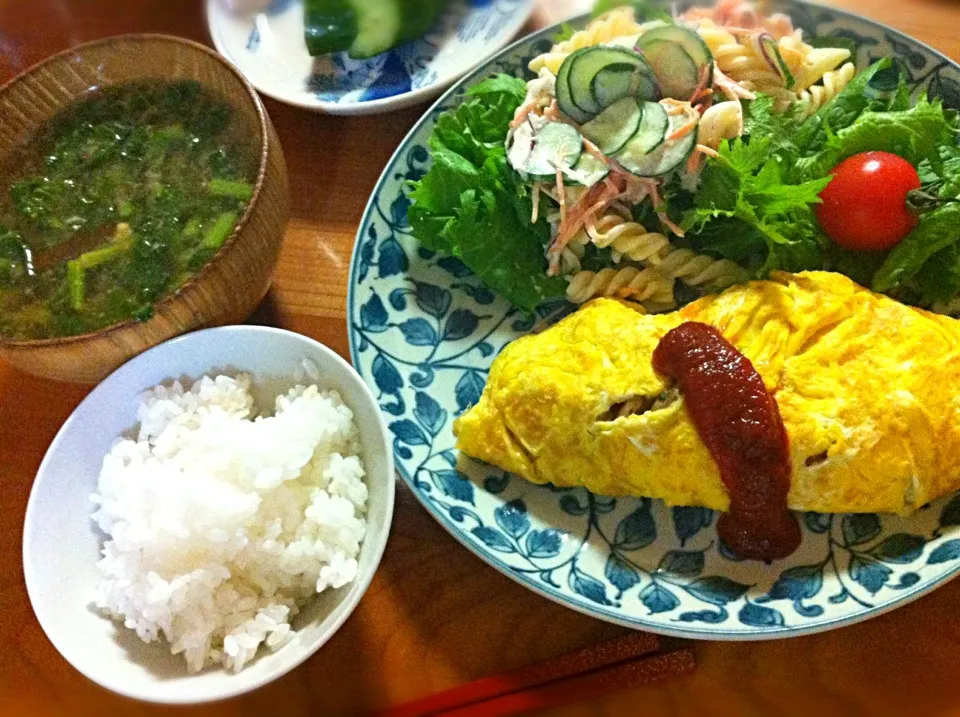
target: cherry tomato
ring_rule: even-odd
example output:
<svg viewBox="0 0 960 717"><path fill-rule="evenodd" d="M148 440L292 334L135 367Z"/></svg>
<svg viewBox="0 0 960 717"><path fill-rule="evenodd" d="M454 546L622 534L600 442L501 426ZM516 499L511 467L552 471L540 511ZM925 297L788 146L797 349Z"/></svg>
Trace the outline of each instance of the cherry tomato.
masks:
<svg viewBox="0 0 960 717"><path fill-rule="evenodd" d="M823 204L815 205L816 215L825 232L833 241L847 249L865 251L883 251L895 246L915 227L918 221L917 215L910 211L906 203L908 192L921 187L917 170L904 159L891 153L872 151L851 156L832 170L833 178L820 195Z"/></svg>

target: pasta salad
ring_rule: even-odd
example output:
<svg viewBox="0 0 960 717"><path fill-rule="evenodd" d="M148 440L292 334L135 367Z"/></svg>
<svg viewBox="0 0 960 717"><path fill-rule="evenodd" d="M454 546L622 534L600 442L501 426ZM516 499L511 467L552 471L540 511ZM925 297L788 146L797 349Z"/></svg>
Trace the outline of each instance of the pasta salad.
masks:
<svg viewBox="0 0 960 717"><path fill-rule="evenodd" d="M624 6L605 10L582 31L563 33L549 51L531 61L529 80L499 75L470 88L463 105L440 116L431 140L432 169L413 189L408 217L416 238L427 248L456 255L493 289L527 312L546 300L564 298L578 304L603 295L631 300L654 312L670 310L698 296L777 271L832 269L897 299L949 313L960 311L960 204L960 155L955 114L923 96L914 101L894 59L884 59L858 72L850 49L805 36L785 14L766 15L742 0L721 0L715 8L695 8L674 17Z"/></svg>

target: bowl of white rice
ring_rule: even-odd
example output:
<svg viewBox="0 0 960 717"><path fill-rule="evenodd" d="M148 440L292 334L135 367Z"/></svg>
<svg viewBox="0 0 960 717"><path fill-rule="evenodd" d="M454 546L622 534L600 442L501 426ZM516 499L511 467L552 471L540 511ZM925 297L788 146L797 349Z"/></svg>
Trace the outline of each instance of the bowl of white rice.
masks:
<svg viewBox="0 0 960 717"><path fill-rule="evenodd" d="M320 648L348 618L373 578L387 542L393 509L395 484L391 444L377 401L351 366L325 346L298 334L264 327L232 326L189 334L156 347L119 368L83 401L56 436L39 470L29 499L24 528L23 556L26 585L35 614L51 642L76 669L104 687L135 699L185 705L226 698L257 688L293 669Z"/></svg>

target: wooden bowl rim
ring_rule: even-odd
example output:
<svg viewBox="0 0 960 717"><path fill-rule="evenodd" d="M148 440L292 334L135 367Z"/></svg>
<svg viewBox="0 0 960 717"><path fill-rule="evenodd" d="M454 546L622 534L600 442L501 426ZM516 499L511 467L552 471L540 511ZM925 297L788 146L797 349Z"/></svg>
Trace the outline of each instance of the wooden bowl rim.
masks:
<svg viewBox="0 0 960 717"><path fill-rule="evenodd" d="M48 65L91 48L103 45L133 44L147 40L167 42L198 50L216 60L220 67L230 73L240 82L255 110L258 122L260 145L260 162L252 197L230 236L218 250L201 268L179 287L154 304L154 314L145 322L130 318L92 332L62 337L20 340L0 336L0 347L4 350L23 350L64 346L106 336L134 326L144 325L150 321L163 306L176 301L184 291L202 278L224 257L248 222L260 197L267 172L270 147L267 115L261 99L255 89L237 68L212 48L190 39L159 33L128 33L89 41L58 52L25 69L0 87L0 99L12 87Z"/></svg>

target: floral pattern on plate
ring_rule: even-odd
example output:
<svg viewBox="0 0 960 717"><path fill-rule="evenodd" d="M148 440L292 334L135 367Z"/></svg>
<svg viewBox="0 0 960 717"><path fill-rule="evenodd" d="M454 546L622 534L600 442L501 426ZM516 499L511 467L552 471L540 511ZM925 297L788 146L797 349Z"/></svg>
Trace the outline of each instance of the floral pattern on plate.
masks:
<svg viewBox="0 0 960 717"><path fill-rule="evenodd" d="M217 49L237 66L258 90L284 102L334 114L363 114L393 110L435 97L452 82L508 42L520 29L532 10L533 0L453 0L435 26L423 37L366 60L353 60L344 52L311 59L303 39L303 0L273 0L262 12L247 16L232 15L223 5L221 0L207 0L207 13L210 32Z"/></svg>
<svg viewBox="0 0 960 717"><path fill-rule="evenodd" d="M440 112L458 103L466 86L494 72L524 76L527 60L550 47L555 27L518 42L464 80L421 120L390 162L373 195L360 229L351 268L348 314L352 359L360 374L375 389L389 421L399 471L420 502L453 536L491 565L546 597L596 617L661 633L712 639L758 639L816 632L869 618L918 596L960 573L960 495L947 497L906 519L895 516L804 514L802 546L792 557L768 565L737 559L717 540L714 512L699 508L669 508L660 501L602 497L583 490L536 486L494 468L457 456L452 431L453 418L478 400L493 359L508 341L547 325L572 309L567 305L543 306L532 318L519 313L482 285L460 261L418 247L406 222L409 182L421 178L428 167L427 139ZM813 35L836 34L858 40L860 66L889 53L901 58L915 91L927 90L960 105L960 68L931 49L892 30L852 15L811 5L788 5L797 23Z"/></svg>

